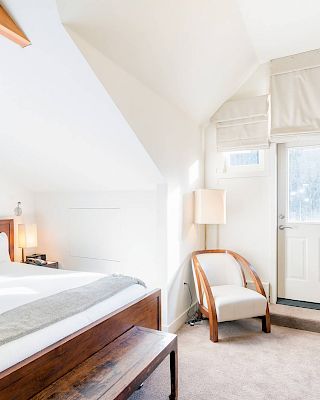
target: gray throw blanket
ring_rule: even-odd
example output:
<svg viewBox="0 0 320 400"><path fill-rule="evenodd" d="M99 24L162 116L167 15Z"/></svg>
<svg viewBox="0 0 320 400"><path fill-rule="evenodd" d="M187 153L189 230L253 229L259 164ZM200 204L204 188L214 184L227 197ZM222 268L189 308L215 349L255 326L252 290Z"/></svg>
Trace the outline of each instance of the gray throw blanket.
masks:
<svg viewBox="0 0 320 400"><path fill-rule="evenodd" d="M36 300L0 314L0 345L4 344L39 330L71 316L84 311L98 303L103 301L111 297L122 290L132 285L137 284L145 286L143 282L137 279L130 277L118 275L112 275L100 279L89 284L75 288L66 290L50 296Z"/></svg>

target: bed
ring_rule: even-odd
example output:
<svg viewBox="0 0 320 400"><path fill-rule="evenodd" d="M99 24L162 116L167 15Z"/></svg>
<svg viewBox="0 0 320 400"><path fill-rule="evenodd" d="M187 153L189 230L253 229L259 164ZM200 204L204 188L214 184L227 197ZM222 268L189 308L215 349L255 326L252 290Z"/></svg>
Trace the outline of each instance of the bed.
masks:
<svg viewBox="0 0 320 400"><path fill-rule="evenodd" d="M18 400L28 399L50 384L111 342L135 325L161 330L161 314L160 291L147 289L138 284L133 284L109 298L96 304L84 311L0 346L0 396L1 400L13 399ZM97 273L58 270L12 262L14 245L13 240L14 236L12 220L1 220L0 225L0 232L5 232L8 239L8 246L10 258L0 260L0 315L37 299L46 298L69 289L80 287L100 279L104 275Z"/></svg>

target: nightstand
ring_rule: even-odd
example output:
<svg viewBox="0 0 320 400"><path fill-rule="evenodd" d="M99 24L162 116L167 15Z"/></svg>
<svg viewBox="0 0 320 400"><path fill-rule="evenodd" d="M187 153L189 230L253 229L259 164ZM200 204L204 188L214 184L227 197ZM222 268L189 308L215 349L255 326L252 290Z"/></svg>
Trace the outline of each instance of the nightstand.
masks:
<svg viewBox="0 0 320 400"><path fill-rule="evenodd" d="M35 266L44 267L52 268L57 269L59 268L58 263L57 261L47 261L47 264L43 265L39 265L31 263L24 262L26 263L26 264Z"/></svg>
<svg viewBox="0 0 320 400"><path fill-rule="evenodd" d="M43 266L45 266L46 267L58 269L59 268L58 266L58 262L56 261L47 261L47 264Z"/></svg>

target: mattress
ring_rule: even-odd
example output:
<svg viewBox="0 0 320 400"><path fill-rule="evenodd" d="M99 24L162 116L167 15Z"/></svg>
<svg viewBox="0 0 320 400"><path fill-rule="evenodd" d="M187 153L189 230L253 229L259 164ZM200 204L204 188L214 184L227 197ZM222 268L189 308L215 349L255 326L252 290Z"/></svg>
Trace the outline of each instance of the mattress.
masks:
<svg viewBox="0 0 320 400"><path fill-rule="evenodd" d="M105 276L99 273L62 270L11 262L0 262L0 313L4 312L35 300L69 289L87 284ZM0 372L8 368L51 345L71 334L151 291L136 283L113 296L89 308L85 311L72 316L33 333L27 335L23 337L0 346Z"/></svg>

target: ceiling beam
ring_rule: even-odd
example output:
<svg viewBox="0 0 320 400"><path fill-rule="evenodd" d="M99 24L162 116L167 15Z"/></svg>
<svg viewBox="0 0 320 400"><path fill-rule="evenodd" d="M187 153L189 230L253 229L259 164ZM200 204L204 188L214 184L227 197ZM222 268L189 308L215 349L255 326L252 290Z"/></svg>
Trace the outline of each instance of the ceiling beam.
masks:
<svg viewBox="0 0 320 400"><path fill-rule="evenodd" d="M24 33L17 25L3 7L3 6L0 5L0 34L4 36L10 40L16 43L22 47L25 47L31 44L30 40L28 39Z"/></svg>

